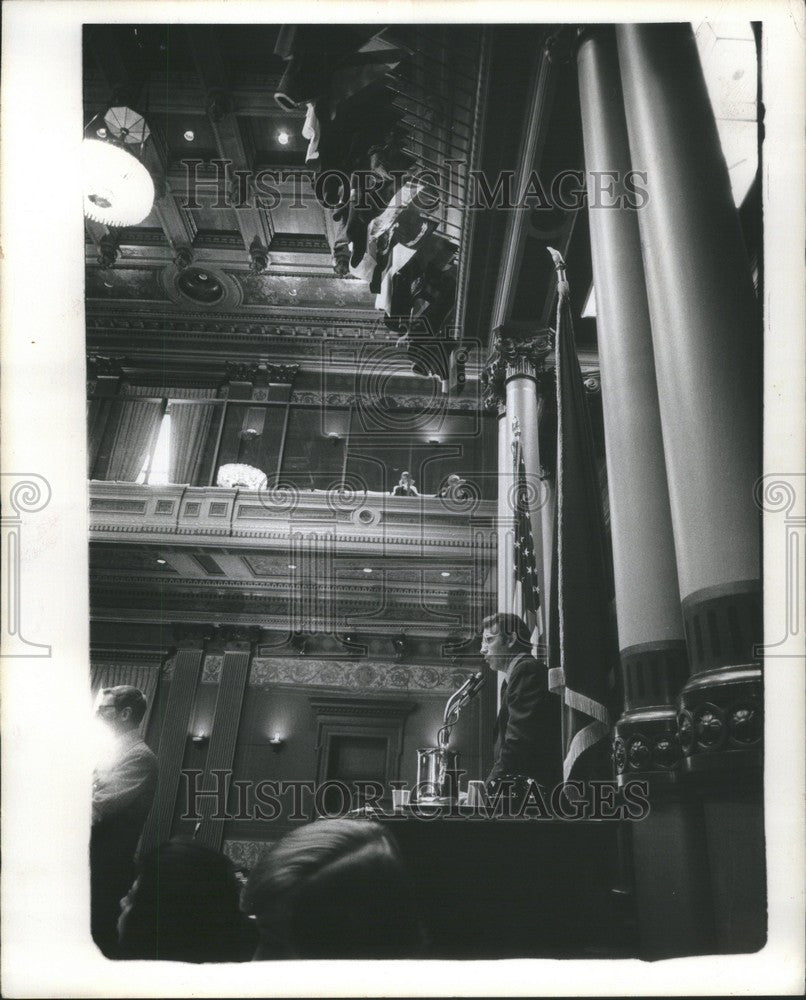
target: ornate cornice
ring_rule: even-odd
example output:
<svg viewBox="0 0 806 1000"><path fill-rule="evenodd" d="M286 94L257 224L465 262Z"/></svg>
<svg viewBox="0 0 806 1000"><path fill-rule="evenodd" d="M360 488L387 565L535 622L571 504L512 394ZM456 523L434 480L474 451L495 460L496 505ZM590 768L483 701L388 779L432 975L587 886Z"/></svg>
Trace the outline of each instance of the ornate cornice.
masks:
<svg viewBox="0 0 806 1000"><path fill-rule="evenodd" d="M299 369L299 364L283 365L264 362L226 362L224 376L227 382L245 382L264 387L270 384L292 384Z"/></svg>
<svg viewBox="0 0 806 1000"><path fill-rule="evenodd" d="M118 378L123 376L123 366L129 364L128 358L121 356L109 356L92 353L88 355L87 364L87 373L91 378L106 377Z"/></svg>

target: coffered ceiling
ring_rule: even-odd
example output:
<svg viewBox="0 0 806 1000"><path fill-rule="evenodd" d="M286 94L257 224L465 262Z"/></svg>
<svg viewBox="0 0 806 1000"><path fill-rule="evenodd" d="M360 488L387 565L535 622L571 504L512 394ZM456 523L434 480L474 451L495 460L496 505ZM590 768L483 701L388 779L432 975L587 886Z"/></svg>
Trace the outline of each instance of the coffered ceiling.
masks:
<svg viewBox="0 0 806 1000"><path fill-rule="evenodd" d="M152 211L140 225L113 232L89 221L86 226L86 301L88 353L117 359L127 377L151 376L171 384L218 376L228 362L298 364L301 371L336 374L341 392L362 391L347 385L367 344L381 348L384 377L395 375L398 394L432 397L434 379L413 374L365 281L336 277L331 262L332 221L308 184L299 181L308 144L301 134L305 109L283 111L273 99L284 65L273 53L278 25L93 26L84 29L85 125L115 102L129 103L144 114L153 133L144 153L158 193ZM543 48L551 26L392 25L386 36L412 53L420 79L430 80L433 116L425 129L404 86L395 99L407 115L418 150L427 161L434 135L465 136L464 154L489 175L539 164L576 166L581 155L574 69ZM164 538L114 523L94 529L91 559L94 619L135 623L202 620L276 627L298 607L305 587L322 590L323 582L288 569L293 559L278 545L198 537ZM501 273L511 258L504 317L543 326L551 321L555 279L545 247L549 240L572 256L580 308L591 282L586 225L577 225L576 212L523 217L513 257L507 248L512 238L512 212L493 209L441 217L440 226L459 242L458 336L468 345L467 383L461 395L451 392L449 410L480 407L479 378L500 301ZM493 594L494 548L475 553L472 545L446 551L437 540L430 550L411 555L361 547L339 552L334 563L339 627L429 635L468 627ZM237 177L271 171L278 203L261 204ZM580 324L579 339L584 366L596 368L593 321ZM263 270L255 266L255 244L268 253ZM395 515L405 537L405 510Z"/></svg>

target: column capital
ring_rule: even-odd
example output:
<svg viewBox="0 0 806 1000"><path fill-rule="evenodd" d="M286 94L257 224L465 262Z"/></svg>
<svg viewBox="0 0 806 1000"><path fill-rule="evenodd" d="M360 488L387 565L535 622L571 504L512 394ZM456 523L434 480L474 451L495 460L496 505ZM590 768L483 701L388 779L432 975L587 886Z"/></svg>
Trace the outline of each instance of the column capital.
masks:
<svg viewBox="0 0 806 1000"><path fill-rule="evenodd" d="M552 349L553 332L547 328L536 329L532 324L505 323L494 329L491 353L481 373L482 396L488 406L495 404L504 406L506 381L519 376L538 380L545 370L545 362Z"/></svg>
<svg viewBox="0 0 806 1000"><path fill-rule="evenodd" d="M176 623L172 626L172 635L174 644L178 649L191 650L204 650L205 645L213 636L213 626L208 624Z"/></svg>
<svg viewBox="0 0 806 1000"><path fill-rule="evenodd" d="M215 626L214 639L215 645L220 645L224 652L241 652L250 653L260 642L262 631L259 626L232 625Z"/></svg>

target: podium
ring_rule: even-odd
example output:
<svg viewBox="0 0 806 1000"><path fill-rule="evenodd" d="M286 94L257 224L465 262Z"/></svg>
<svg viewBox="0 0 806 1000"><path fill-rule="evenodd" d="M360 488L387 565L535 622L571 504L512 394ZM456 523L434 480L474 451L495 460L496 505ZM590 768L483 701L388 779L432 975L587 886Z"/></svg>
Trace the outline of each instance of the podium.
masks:
<svg viewBox="0 0 806 1000"><path fill-rule="evenodd" d="M439 959L634 957L637 951L631 919L619 890L618 849L618 823L590 820L579 821L485 818L464 810L434 810L428 818L411 810L379 819L395 838L413 882L430 941L429 957Z"/></svg>

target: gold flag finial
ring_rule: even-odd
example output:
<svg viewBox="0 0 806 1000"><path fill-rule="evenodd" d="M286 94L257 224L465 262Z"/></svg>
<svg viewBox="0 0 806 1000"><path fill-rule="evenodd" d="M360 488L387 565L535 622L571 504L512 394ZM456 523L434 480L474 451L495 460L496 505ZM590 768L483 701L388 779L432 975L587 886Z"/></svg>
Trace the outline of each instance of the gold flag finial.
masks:
<svg viewBox="0 0 806 1000"><path fill-rule="evenodd" d="M552 257L557 275L557 288L560 301L568 297L570 290L566 275L566 265L561 253L552 247L546 247Z"/></svg>

